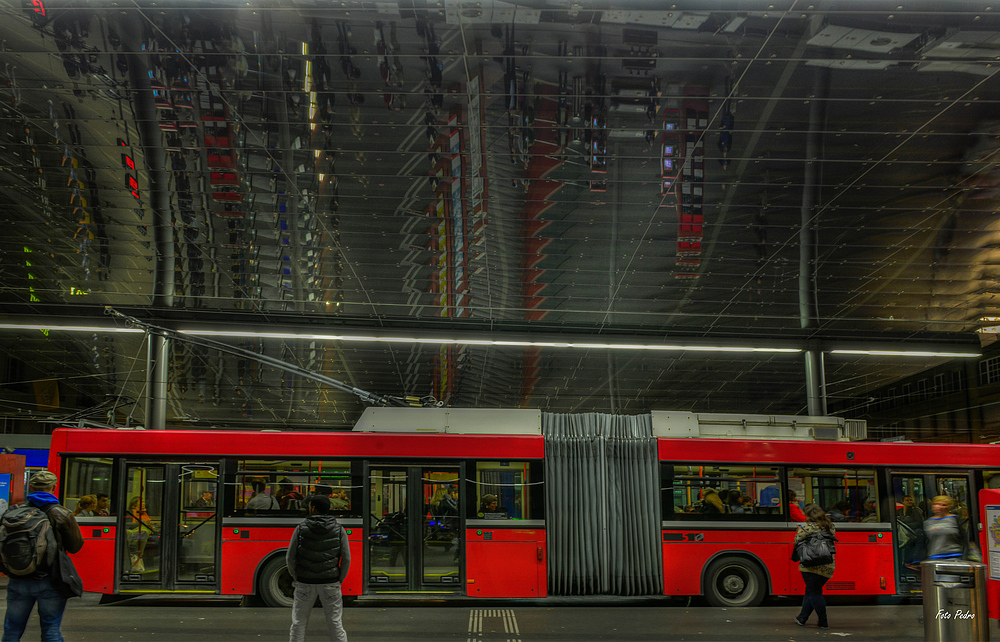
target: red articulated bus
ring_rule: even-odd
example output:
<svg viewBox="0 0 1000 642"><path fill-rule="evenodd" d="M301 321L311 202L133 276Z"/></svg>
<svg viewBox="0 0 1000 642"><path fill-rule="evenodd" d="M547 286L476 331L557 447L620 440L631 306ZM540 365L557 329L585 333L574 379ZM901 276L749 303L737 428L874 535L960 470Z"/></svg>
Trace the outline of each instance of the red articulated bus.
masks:
<svg viewBox="0 0 1000 642"><path fill-rule="evenodd" d="M116 595L159 593L259 595L268 606L290 606L293 587L283 561L292 530L305 516L305 499L312 493L326 494L351 543L352 567L342 589L349 596L525 598L572 595L703 596L714 606L754 606L767 595L800 595L805 587L790 556L795 529L789 503L818 503L837 521L838 566L825 591L831 595L895 595L919 592L924 520L934 495L952 496L971 538L977 536L977 490L1000 487L1000 457L995 446L861 442L865 424L831 417L789 417L655 412L640 416L554 415L532 410L369 408L351 432L312 432L59 428L52 434L49 467L58 472L60 501L72 509L83 495L107 495L106 514L77 516L87 544L75 560L87 591Z"/></svg>

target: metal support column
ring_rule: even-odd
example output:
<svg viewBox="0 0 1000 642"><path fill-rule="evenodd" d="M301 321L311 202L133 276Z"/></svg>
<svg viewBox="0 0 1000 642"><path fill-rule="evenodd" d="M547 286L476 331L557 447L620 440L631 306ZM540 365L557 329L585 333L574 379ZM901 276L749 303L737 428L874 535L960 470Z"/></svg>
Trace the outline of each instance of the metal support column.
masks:
<svg viewBox="0 0 1000 642"><path fill-rule="evenodd" d="M169 346L170 340L161 333L149 332L148 337L148 345L145 412L145 427L153 429L164 429L166 425L166 396L168 377Z"/></svg>
<svg viewBox="0 0 1000 642"><path fill-rule="evenodd" d="M816 243L816 204L819 188L819 179L822 162L822 134L825 118L826 99L829 91L830 69L824 67L816 69L810 108L809 128L807 135L801 213L800 244L799 295L800 322L803 329L818 327L818 296L816 290L816 258L814 254ZM825 415L827 411L823 355L820 350L809 348L805 354L805 371L806 377L807 411L810 416Z"/></svg>
<svg viewBox="0 0 1000 642"><path fill-rule="evenodd" d="M139 206L151 210L153 243L155 249L152 294L152 307L168 308L173 307L175 258L173 216L170 198L169 176L165 167L166 156L151 84L149 55L143 45L145 18L135 11L127 11L114 22L113 26L123 39L123 45L128 52L130 96L134 109L142 152L149 183L146 201ZM165 336L150 333L148 347L145 427L150 428L164 428L166 421L166 398L167 392L169 341Z"/></svg>

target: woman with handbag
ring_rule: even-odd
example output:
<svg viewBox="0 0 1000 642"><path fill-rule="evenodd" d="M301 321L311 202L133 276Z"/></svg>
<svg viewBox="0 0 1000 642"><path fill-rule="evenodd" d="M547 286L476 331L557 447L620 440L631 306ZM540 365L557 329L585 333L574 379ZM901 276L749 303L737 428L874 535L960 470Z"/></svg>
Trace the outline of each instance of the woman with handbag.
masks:
<svg viewBox="0 0 1000 642"><path fill-rule="evenodd" d="M825 599L823 595L823 587L832 576L835 569L835 563L831 555L829 563L807 566L807 558L802 558L799 568L805 583L805 593L800 614L794 618L799 627L804 625L815 609L819 620L818 624L821 629L829 629ZM805 504L803 512L808 521L799 526L795 539L795 549L797 553L808 540L830 540L831 547L835 529L834 525L823 509L814 503Z"/></svg>

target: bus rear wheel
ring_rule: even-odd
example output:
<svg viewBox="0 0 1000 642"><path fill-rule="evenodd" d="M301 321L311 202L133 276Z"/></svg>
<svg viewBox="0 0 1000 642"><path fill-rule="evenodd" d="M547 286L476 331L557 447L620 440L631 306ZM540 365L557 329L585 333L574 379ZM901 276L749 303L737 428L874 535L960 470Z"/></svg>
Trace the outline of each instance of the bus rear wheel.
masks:
<svg viewBox="0 0 1000 642"><path fill-rule="evenodd" d="M718 607L751 607L759 605L763 600L765 592L765 578L757 564L744 558L736 557L723 557L711 562L706 573L705 595L710 605Z"/></svg>
<svg viewBox="0 0 1000 642"><path fill-rule="evenodd" d="M260 573L258 585L258 594L268 607L283 607L290 608L294 600L294 582L287 568L284 556L276 556L266 563Z"/></svg>

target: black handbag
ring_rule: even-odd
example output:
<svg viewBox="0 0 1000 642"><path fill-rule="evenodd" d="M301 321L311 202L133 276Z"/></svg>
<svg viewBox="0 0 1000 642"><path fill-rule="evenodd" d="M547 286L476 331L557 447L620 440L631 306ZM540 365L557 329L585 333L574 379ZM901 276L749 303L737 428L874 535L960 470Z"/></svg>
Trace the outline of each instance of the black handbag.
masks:
<svg viewBox="0 0 1000 642"><path fill-rule="evenodd" d="M56 554L49 569L50 582L59 595L64 598L81 597L83 593L82 580L78 574L72 561L69 557L62 544L60 531L53 525L51 529L55 536L58 545ZM50 504L42 509L51 520L49 512L55 505Z"/></svg>
<svg viewBox="0 0 1000 642"><path fill-rule="evenodd" d="M831 564L834 560L836 540L832 533L825 531L816 531L796 543L793 549L792 561L798 561L805 567L813 567Z"/></svg>
<svg viewBox="0 0 1000 642"><path fill-rule="evenodd" d="M82 580L78 574L72 561L64 550L60 546L54 566L50 571L50 580L53 587L63 598L81 597L83 593L83 589Z"/></svg>

